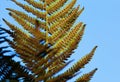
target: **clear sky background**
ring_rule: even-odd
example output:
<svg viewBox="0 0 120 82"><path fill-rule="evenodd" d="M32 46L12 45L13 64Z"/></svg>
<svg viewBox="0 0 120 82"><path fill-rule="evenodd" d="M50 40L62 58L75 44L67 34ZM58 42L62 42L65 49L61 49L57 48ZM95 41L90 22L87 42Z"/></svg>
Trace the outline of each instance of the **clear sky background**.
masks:
<svg viewBox="0 0 120 82"><path fill-rule="evenodd" d="M86 54L96 45L98 45L98 47L93 58L89 64L87 64L85 68L80 71L83 73L84 73L88 72L97 67L98 69L98 70L92 79L91 82L120 82L120 63L119 65L120 59L120 0L77 0L77 4L81 4L80 5L85 7L85 9L81 16L79 17L78 21L82 21L87 24L85 33L81 42L80 43L78 48L76 49L74 54L73 54L71 59L76 59L75 61L79 59ZM6 27L6 26L1 19L1 18L5 18L10 21L11 21L10 16L9 18L5 9L7 7L17 8L15 7L17 6L13 4L9 1L11 0L1 0L0 3L0 23L1 25ZM73 80L69 81L72 82ZM20 0L22 1L24 0Z"/></svg>

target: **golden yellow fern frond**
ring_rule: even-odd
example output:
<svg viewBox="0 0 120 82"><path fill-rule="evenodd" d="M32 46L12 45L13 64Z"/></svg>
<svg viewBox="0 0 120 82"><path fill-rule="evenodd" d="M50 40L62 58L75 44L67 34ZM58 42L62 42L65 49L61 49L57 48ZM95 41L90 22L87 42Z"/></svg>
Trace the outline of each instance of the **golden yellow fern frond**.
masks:
<svg viewBox="0 0 120 82"><path fill-rule="evenodd" d="M22 35L26 37L27 39L30 35L27 33L23 32L23 30L12 24L4 19L3 20L14 32ZM16 35L17 35L17 34L16 33Z"/></svg>
<svg viewBox="0 0 120 82"><path fill-rule="evenodd" d="M68 27L64 28L68 22L67 21L69 21L69 19L67 20L67 17L65 21L64 19L64 22L61 21L58 25L58 27L56 23L56 26L53 27L53 30L51 26L50 30L51 28L50 32L52 32L52 36L50 37L49 37L48 41L49 39L49 43L53 44L54 43L58 40L60 40L58 39L66 35L68 30L70 30L70 27Z"/></svg>
<svg viewBox="0 0 120 82"><path fill-rule="evenodd" d="M62 45L65 43L60 44L63 46L61 48L59 45L59 49L60 48L58 52L60 52L55 54L56 58L58 56L60 56L60 58L57 58L59 59L52 64L51 65L49 68L50 69L58 65L58 61L60 65L62 62L63 64L63 60L64 61L68 58L69 58L73 51L76 47L79 41L77 40L80 40L82 35L83 35L83 33L84 29L83 31L84 27L81 32L80 30L80 35L78 36L79 35L75 36L74 40L73 40L69 42L67 43L69 44ZM75 38L76 38L76 39L75 40ZM76 44L76 42L77 42L77 43ZM65 47L65 45L66 45L66 46ZM63 47L65 48L62 48ZM61 56L61 54L62 54L62 55Z"/></svg>
<svg viewBox="0 0 120 82"><path fill-rule="evenodd" d="M88 63L93 55L94 52L97 47L98 46L94 47L92 51L87 55L82 58L74 65L72 67L62 74L61 74L56 77L54 77L47 81L48 82L55 82L60 81L61 82L65 82L69 79L70 79L75 76L76 73L74 72L78 72L78 70L82 68L86 63ZM91 76L93 76L94 72L95 74L96 69L87 74L85 74L75 81L78 82L86 82L90 80ZM83 78L85 81L82 80ZM86 78L87 80L85 80ZM81 79L81 80L80 80L80 79Z"/></svg>
<svg viewBox="0 0 120 82"><path fill-rule="evenodd" d="M26 21L22 18L21 18L14 13L12 12L10 13L9 13L19 24L23 26L23 28L35 36L36 39L43 39L44 38L45 40L45 34L39 31L36 31L34 26L30 24L30 23Z"/></svg>
<svg viewBox="0 0 120 82"><path fill-rule="evenodd" d="M48 72L44 75L37 78L36 81L37 82L43 79L50 78L51 77L62 69L70 63L71 61L65 64L62 64L55 67L55 68Z"/></svg>
<svg viewBox="0 0 120 82"><path fill-rule="evenodd" d="M23 12L9 8L5 8L8 10L14 13L18 16L22 18L27 21L33 25L37 24L36 23L36 20L38 20L39 24L39 27L43 29L45 29L45 25L46 27L45 22L39 21L39 20L34 17L29 16Z"/></svg>
<svg viewBox="0 0 120 82"><path fill-rule="evenodd" d="M84 27L78 32L78 35L76 31L76 35L75 36L73 31L74 38L73 37L70 37L68 36L68 38L65 38L69 40L69 42L66 42L66 44L65 45L63 45L64 44L64 40L63 43L61 44L62 45L60 49L59 49L59 53L56 54L56 56L60 56L60 58L59 57L57 61L55 61L53 64L51 64L51 66L49 67L50 70L52 68L58 65L58 61L60 65L61 63L63 63L63 61L65 61L65 60L70 57L71 54L72 54L73 50L77 47L78 42L80 41L84 32ZM82 23L80 23L80 26ZM63 49L62 47L64 47ZM71 34L71 32L70 33ZM78 25L79 26L79 25ZM75 29L76 30L76 29ZM69 38L69 39L68 38ZM71 40L70 40L71 39ZM60 46L59 47L60 47ZM62 55L61 54L62 54Z"/></svg>
<svg viewBox="0 0 120 82"><path fill-rule="evenodd" d="M76 0L72 0L71 3L66 6L66 7L59 11L53 14L49 17L48 18L48 23L52 22L59 19L59 18L63 17L71 10L74 5L75 4Z"/></svg>
<svg viewBox="0 0 120 82"><path fill-rule="evenodd" d="M47 7L48 13L51 13L56 11L62 7L67 1L68 0L57 0L55 1Z"/></svg>
<svg viewBox="0 0 120 82"><path fill-rule="evenodd" d="M25 4L21 3L23 2L19 2L16 0L12 0L15 4L22 8L26 12L19 11L14 9L8 8L6 9L10 11L9 14L21 27L20 28L12 24L4 19L4 22L9 26L12 31L8 32L11 36L13 38L12 41L7 39L6 40L11 46L20 56L20 57L25 64L31 71L33 73L35 82L41 81L46 82L65 82L73 77L75 77L81 68L83 68L91 59L94 53L97 46L88 54L86 55L82 58L70 68L63 73L62 73L58 75L55 75L72 61L68 62L67 61L68 59L72 54L77 47L79 42L80 42L84 33L85 27L86 25L82 22L75 24L75 22L84 9L84 7L82 8L79 6L74 6L76 2L76 0L39 0L40 1L32 0L23 0L27 3ZM81 79L85 79L90 80L89 78L94 74L95 70L87 74L85 74L76 81L79 81Z"/></svg>
<svg viewBox="0 0 120 82"><path fill-rule="evenodd" d="M41 3L43 2L38 1L40 2L37 2L33 0L24 0L27 2L31 5L35 7L36 8L43 10L45 10L44 4Z"/></svg>
<svg viewBox="0 0 120 82"><path fill-rule="evenodd" d="M46 58L42 58L38 60L37 61L35 66L34 64L32 71L37 74L41 74L42 70L46 70L54 61L56 61L57 58L53 58L55 59L51 58L54 56L52 55L57 53L57 50L55 49L50 49L52 50L48 50L48 54ZM46 51L46 53L47 53L47 52ZM48 61L49 61L49 62L48 63ZM41 67L42 67L42 68L41 69Z"/></svg>
<svg viewBox="0 0 120 82"><path fill-rule="evenodd" d="M21 7L28 12L30 12L35 15L36 15L36 17L40 18L45 20L46 16L47 15L43 12L39 11L32 7L21 3L16 1L17 0L11 0L14 2L19 6Z"/></svg>
<svg viewBox="0 0 120 82"><path fill-rule="evenodd" d="M36 62L38 63L32 68L37 68L32 70L34 71L38 68L40 67L38 66L41 66L47 63L48 63L48 61L52 59L53 55L54 54L58 53L57 52L57 49L52 49L47 51L49 51L49 52L46 58L42 58ZM52 60L52 61L53 61L54 60Z"/></svg>
<svg viewBox="0 0 120 82"><path fill-rule="evenodd" d="M74 82L88 82L92 77L97 70L97 68L88 73L84 74L79 78Z"/></svg>
<svg viewBox="0 0 120 82"><path fill-rule="evenodd" d="M84 67L84 65L85 65L89 62L94 54L95 50L96 50L97 46L95 46L90 53L86 55L82 58L70 68L65 72L63 73L69 73L69 72L73 74L73 76L76 72L80 71L78 70Z"/></svg>
<svg viewBox="0 0 120 82"><path fill-rule="evenodd" d="M69 16L62 18L62 19L51 26L50 27L50 33L52 33L52 34L58 30L63 30L63 28L62 27L66 25L68 22L69 21L72 19L77 12L79 8L78 6L76 9L71 12L71 14L69 14ZM63 21L64 21L64 22L63 23Z"/></svg>
<svg viewBox="0 0 120 82"><path fill-rule="evenodd" d="M70 38L71 39L76 35L79 30L81 30L80 27L82 28L82 23L78 23L80 24L76 25L76 27L74 28L66 34L63 38L58 40L54 46L55 47L65 47L68 42L69 40L70 42Z"/></svg>
<svg viewBox="0 0 120 82"><path fill-rule="evenodd" d="M74 14L71 14L71 16L65 18L66 19L66 21L63 19L63 20L59 21L52 25L51 28L49 30L50 33L52 33L53 35L48 39L50 44L51 43L52 44L55 43L58 39L64 36L66 33L72 26L74 23L77 17L80 15L80 13L82 12L84 8L81 9L77 14L76 12ZM59 26L60 24L61 26ZM57 24L55 25L55 24ZM60 30L60 29L62 29ZM59 30L57 31L57 30ZM64 21L64 22L63 21ZM54 34L53 33L54 33Z"/></svg>

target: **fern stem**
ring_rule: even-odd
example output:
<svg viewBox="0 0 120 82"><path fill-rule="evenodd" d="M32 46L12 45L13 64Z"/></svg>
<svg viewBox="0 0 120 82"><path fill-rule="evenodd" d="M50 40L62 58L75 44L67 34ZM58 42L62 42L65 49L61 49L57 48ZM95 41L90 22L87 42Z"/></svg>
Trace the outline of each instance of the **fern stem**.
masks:
<svg viewBox="0 0 120 82"><path fill-rule="evenodd" d="M47 14L48 16L47 7L47 1L45 0L45 4L46 12L46 29L45 27L46 33L46 45L48 45L48 19Z"/></svg>

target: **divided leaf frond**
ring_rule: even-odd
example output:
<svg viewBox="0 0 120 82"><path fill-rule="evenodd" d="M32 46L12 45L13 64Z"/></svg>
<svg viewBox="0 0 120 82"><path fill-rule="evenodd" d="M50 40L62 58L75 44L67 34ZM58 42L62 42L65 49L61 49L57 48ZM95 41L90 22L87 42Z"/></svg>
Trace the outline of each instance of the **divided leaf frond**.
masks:
<svg viewBox="0 0 120 82"><path fill-rule="evenodd" d="M98 46L95 46L90 53L81 58L81 59L70 68L67 70L62 74L58 75L58 76L51 79L51 81L57 81L61 80L61 78L68 80L75 76L75 75L80 69L84 67L84 65L86 65L91 59L97 47ZM66 75L67 75L67 76L66 77ZM67 77L69 78L66 78ZM79 81L78 80L78 82L79 82Z"/></svg>
<svg viewBox="0 0 120 82"><path fill-rule="evenodd" d="M28 12L32 13L32 14L36 15L36 17L40 18L45 20L46 16L46 14L40 11L39 11L32 7L28 5L26 5L16 1L17 0L11 0L16 3L16 5L20 6L21 7Z"/></svg>
<svg viewBox="0 0 120 82"><path fill-rule="evenodd" d="M39 2L32 0L24 0L27 2L31 5L35 7L36 8L43 10L45 10L44 4L42 4L39 0Z"/></svg>
<svg viewBox="0 0 120 82"><path fill-rule="evenodd" d="M66 0L38 0L40 1L32 0L23 0L27 3L23 5L23 3L16 0L12 0L17 6L21 7L24 11L24 12L9 8L5 8L9 11L9 15L22 27L19 27L11 23L4 19L2 20L9 26L10 30L8 30L4 28L0 28L0 30L0 34L3 35L7 33L12 37L12 41L4 36L0 37L0 39L4 39L0 41L0 43L8 42L9 44L19 56L22 60L23 63L25 64L26 68L23 67L18 65L17 63L10 63L14 66L18 66L18 70L14 68L14 69L21 77L23 76L31 79L28 80L32 80L36 82L42 81L43 82L57 82L57 81L61 82L65 82L70 79L74 77L78 74L79 70L83 68L92 58L97 46L93 48L93 50L82 58L76 63L74 65L64 72L58 75L56 74L58 73L68 65L71 61L67 62L68 58L70 58L70 57L74 51L78 46L78 45L81 40L84 33L85 27L86 26L83 22L77 23L75 26L75 23L78 17L82 12L84 10L84 6L82 9L80 6L75 6L75 4L77 0L70 0L72 1ZM76 80L78 82L86 82L90 80L91 76L93 76L93 75L96 70L96 69L87 74L85 74ZM33 73L29 77L28 71L24 71L27 69ZM5 50L7 51L2 52L0 53L5 53L10 51ZM19 72L24 72L25 75L24 75ZM1 31L5 31L3 32L1 32Z"/></svg>
<svg viewBox="0 0 120 82"><path fill-rule="evenodd" d="M97 68L95 68L95 69L88 73L84 74L75 81L76 82L89 82L92 77L97 70Z"/></svg>
<svg viewBox="0 0 120 82"><path fill-rule="evenodd" d="M68 15L68 13L72 8L74 5L76 1L77 0L72 0L71 3L66 6L66 7L59 11L55 13L54 13L49 17L48 18L48 23L52 22L59 19L59 18L64 17L67 13Z"/></svg>
<svg viewBox="0 0 120 82"><path fill-rule="evenodd" d="M78 71L79 71L79 69L83 68L85 64L86 66L87 62L88 64L89 62L93 56L95 51L97 47L98 46L95 46L90 53L81 58L81 59L70 68L64 73L70 72L74 73L73 74Z"/></svg>

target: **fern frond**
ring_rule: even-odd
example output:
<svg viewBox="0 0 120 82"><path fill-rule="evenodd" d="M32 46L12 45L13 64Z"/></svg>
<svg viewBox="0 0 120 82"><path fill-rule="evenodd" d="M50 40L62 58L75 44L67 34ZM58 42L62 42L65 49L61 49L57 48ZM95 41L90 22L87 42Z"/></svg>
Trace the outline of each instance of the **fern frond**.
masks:
<svg viewBox="0 0 120 82"><path fill-rule="evenodd" d="M12 24L4 19L3 20L11 29L17 33L25 36L28 37L29 35L25 33L18 27Z"/></svg>
<svg viewBox="0 0 120 82"><path fill-rule="evenodd" d="M65 47L68 42L69 40L70 42L70 39L74 37L74 36L78 34L76 33L80 31L78 30L82 30L79 28L82 28L82 23L79 23L79 24L74 27L76 28L73 28L70 32L69 30L68 34L66 34L63 38L58 40L54 46L55 47Z"/></svg>
<svg viewBox="0 0 120 82"><path fill-rule="evenodd" d="M30 33L34 35L32 36L34 36L38 39L41 39L39 38L43 39L44 38L45 40L44 36L45 38L45 34L39 31L36 31L34 27L35 26L33 26L28 22L21 18L15 14L11 12L10 15L20 24L25 28L23 29L29 30Z"/></svg>
<svg viewBox="0 0 120 82"><path fill-rule="evenodd" d="M64 75L68 75L69 74L69 77L71 77L72 78L72 76L74 76L75 73L78 72L80 69L83 68L85 64L87 64L90 61L94 53L96 48L97 48L97 46L94 47L93 50L88 54L84 56L83 58L80 59L79 61L76 63L70 68L67 71L55 78L59 78L60 76L61 78L64 77ZM69 79L71 79L69 78ZM70 74L69 73L70 73Z"/></svg>
<svg viewBox="0 0 120 82"><path fill-rule="evenodd" d="M9 8L5 8L8 10L14 13L18 16L22 18L30 23L35 26L36 22L37 19L34 17L29 16L23 12ZM39 20L38 19L39 25L39 27L43 29L45 29L45 25L46 27L45 22L43 22Z"/></svg>
<svg viewBox="0 0 120 82"><path fill-rule="evenodd" d="M40 18L45 20L46 16L47 15L43 12L39 11L32 7L24 4L24 6L22 3L15 1L17 0L11 0L14 2L19 6L21 7L28 12L30 12L35 15L36 15L36 17Z"/></svg>
<svg viewBox="0 0 120 82"><path fill-rule="evenodd" d="M72 54L77 47L79 42L80 42L84 33L85 27L86 25L82 22L79 23L75 25L75 22L78 17L82 12L84 10L84 6L82 9L80 6L75 7L76 0L71 0L70 2L67 0L38 0L40 1L32 0L23 0L28 4L24 4L16 0L12 0L14 3L26 11L27 12L23 12L9 8L6 9L9 11L9 15L22 27L20 28L4 19L3 20L10 28L10 30L8 30L3 28L2 27L0 31L3 30L4 32L0 32L3 35L5 31L6 32L12 37L12 40L7 39L6 36L0 37L0 39L4 39L0 41L1 44L5 41L9 43L10 45L19 56L20 57L27 68L29 70L32 72L32 76L28 76L28 71L22 70L22 67L16 64L17 63L12 63L13 66L17 65L19 70L20 68L25 74L24 77L30 78L30 80L37 82L41 81L46 82L57 82L57 81L61 82L65 82L70 79L74 77L78 74L79 70L83 68L91 59L97 47L97 46L93 48L93 50L82 58L70 68L64 72L58 75L56 74L66 67L71 61L67 62L68 59ZM85 74L76 81L79 81L81 79L87 78L88 81L95 71L94 69L93 71L87 74ZM17 69L13 69L22 76L24 76ZM4 53L8 52L7 50L2 53ZM33 13L30 16L29 13Z"/></svg>
<svg viewBox="0 0 120 82"><path fill-rule="evenodd" d="M39 1L29 0L24 0L27 2L31 5L35 7L36 8L43 10L45 10L44 3L43 5L40 1L38 2Z"/></svg>
<svg viewBox="0 0 120 82"><path fill-rule="evenodd" d="M97 70L97 68L88 73L84 74L79 78L74 82L86 82L90 81L90 80L94 74Z"/></svg>
<svg viewBox="0 0 120 82"><path fill-rule="evenodd" d="M58 30L63 30L63 28L62 27L66 25L68 21L70 21L74 16L77 12L79 7L76 8L76 9L72 11L70 15L64 18L63 18L59 21L58 21L51 26L50 27L50 33L52 34ZM64 21L64 22L63 23L63 21Z"/></svg>
<svg viewBox="0 0 120 82"><path fill-rule="evenodd" d="M59 11L53 14L49 17L48 18L48 23L52 22L60 18L62 17L60 16L64 17L66 14L67 13L71 10L74 5L76 1L77 0L72 0L71 3L66 6L66 7Z"/></svg>
<svg viewBox="0 0 120 82"><path fill-rule="evenodd" d="M61 8L67 1L68 0L57 0L55 1L47 7L47 10L49 14L54 12Z"/></svg>
<svg viewBox="0 0 120 82"><path fill-rule="evenodd" d="M91 59L92 58L97 47L98 46L95 46L90 53L86 55L82 58L75 64L69 69L65 72L67 73L68 72L73 72L74 73L78 71L79 71L79 69L83 68L85 64L87 64Z"/></svg>
<svg viewBox="0 0 120 82"><path fill-rule="evenodd" d="M83 28L81 27L82 29L78 32L78 35L76 31L76 35L74 35L74 33L72 33L74 35L74 38L69 36L67 36L67 38L66 39L70 40L68 42L66 42L65 46L63 45L65 41L62 42L62 44L61 44L62 46L61 47L60 50L58 51L59 53L56 54L56 58L57 56L60 56L60 58L58 58L58 60L52 64L51 64L51 67L49 67L49 69L53 68L54 66L57 66L59 61L59 64L63 63L65 60L67 60L67 58L69 58L73 52L73 51L77 47L78 42L80 41L84 32L84 27ZM79 24L82 25L82 23ZM63 46L64 48L62 48ZM79 25L78 26L79 26ZM77 27L77 26L76 26ZM75 29L75 28L74 28ZM71 33L71 32L70 32ZM69 39L68 39L69 38ZM71 38L71 39L70 38ZM59 46L60 47L60 46Z"/></svg>
<svg viewBox="0 0 120 82"><path fill-rule="evenodd" d="M51 77L62 69L70 63L71 61L65 64L62 64L57 66L52 70L48 72L43 76L38 77L36 80L36 81L40 81L44 79L49 78Z"/></svg>
<svg viewBox="0 0 120 82"><path fill-rule="evenodd" d="M39 66L41 66L47 63L48 63L48 61L52 59L53 55L54 54L56 54L58 50L56 49L51 49L49 53L47 54L46 58L41 58L41 60L38 60L37 64L34 66L32 67L35 68L39 68ZM36 71L36 69L33 69L33 71ZM54 60L52 60L52 61L53 61ZM49 63L50 63L50 62L49 61Z"/></svg>

